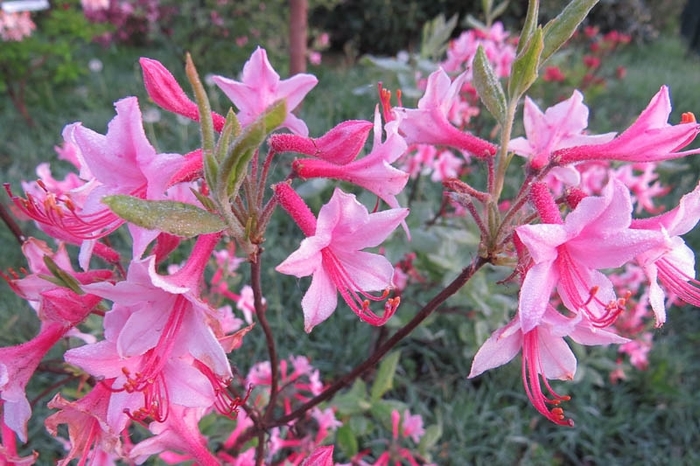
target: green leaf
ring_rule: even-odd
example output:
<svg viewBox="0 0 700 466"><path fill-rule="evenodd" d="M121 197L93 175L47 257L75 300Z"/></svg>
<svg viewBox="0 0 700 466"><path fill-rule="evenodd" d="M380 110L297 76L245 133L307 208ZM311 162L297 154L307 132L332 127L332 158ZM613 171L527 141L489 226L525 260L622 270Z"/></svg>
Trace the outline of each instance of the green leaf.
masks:
<svg viewBox="0 0 700 466"><path fill-rule="evenodd" d="M435 60L444 53L452 33L457 24L458 19L458 15L454 14L449 20L445 21L445 16L440 14L432 20L426 23L423 27L420 54L421 57Z"/></svg>
<svg viewBox="0 0 700 466"><path fill-rule="evenodd" d="M200 117L200 127L202 139L202 146L205 153L214 149L214 133L215 135L210 103L203 85L202 84L195 66L189 53L186 53L186 74L193 89Z"/></svg>
<svg viewBox="0 0 700 466"><path fill-rule="evenodd" d="M504 13L505 13L509 3L509 0L504 0L499 4L492 9L491 14L491 21Z"/></svg>
<svg viewBox="0 0 700 466"><path fill-rule="evenodd" d="M52 258L47 255L43 255L43 261L49 271L51 272L52 276L43 276L41 277L59 286L67 288L80 295L84 294L77 279L67 272L60 268Z"/></svg>
<svg viewBox="0 0 700 466"><path fill-rule="evenodd" d="M372 403L370 412L373 419L379 421L386 429L391 430L392 428L392 420L391 415L393 411L397 411L402 414L408 408L407 404L401 401L392 399L381 399Z"/></svg>
<svg viewBox="0 0 700 466"><path fill-rule="evenodd" d="M340 393L333 397L332 404L337 409L339 414L346 415L360 414L366 411L371 406L367 400L367 393L366 384L360 379L356 379L349 391Z"/></svg>
<svg viewBox="0 0 700 466"><path fill-rule="evenodd" d="M359 451L359 447L357 439L349 424L345 423L344 425L337 429L336 434L336 440L340 448L346 457L350 458L356 455Z"/></svg>
<svg viewBox="0 0 700 466"><path fill-rule="evenodd" d="M283 123L286 118L287 112L286 100L280 99L268 107L265 111L259 118L263 120L266 128L268 132L272 132Z"/></svg>
<svg viewBox="0 0 700 466"><path fill-rule="evenodd" d="M552 55L570 38L589 12L598 2L598 0L572 0L558 16L548 22L544 27L544 47L541 58L540 63L544 63Z"/></svg>
<svg viewBox="0 0 700 466"><path fill-rule="evenodd" d="M542 29L538 27L524 48L521 54L517 56L513 66L508 88L509 96L511 101L519 99L537 79L540 59L544 45Z"/></svg>
<svg viewBox="0 0 700 466"><path fill-rule="evenodd" d="M389 390L393 387L393 381L400 356L400 351L396 351L387 355L381 362L379 367L371 390L370 397L373 402L378 400Z"/></svg>
<svg viewBox="0 0 700 466"><path fill-rule="evenodd" d="M217 167L218 173L215 188L221 200L235 198L246 175L249 162L268 134L281 125L286 116L286 104L285 100L279 100L267 108L265 112L243 130L232 142Z"/></svg>
<svg viewBox="0 0 700 466"><path fill-rule="evenodd" d="M487 25L482 22L470 14L469 15L468 13L463 22L466 27L474 29L487 29Z"/></svg>
<svg viewBox="0 0 700 466"><path fill-rule="evenodd" d="M112 211L125 220L143 228L154 230L160 230L177 236L190 237L201 234L218 232L227 227L219 216L192 205L177 201L161 200L157 201L147 200L125 195L113 195L102 198L102 202L108 206Z"/></svg>
<svg viewBox="0 0 700 466"><path fill-rule="evenodd" d="M233 139L239 136L241 132L241 126L238 119L232 109L227 112L225 123L215 149L215 155L217 160L222 160L226 152Z"/></svg>
<svg viewBox="0 0 700 466"><path fill-rule="evenodd" d="M538 25L538 18L539 0L530 0L525 20L518 43L517 50L517 54L519 55L536 30Z"/></svg>
<svg viewBox="0 0 700 466"><path fill-rule="evenodd" d="M216 206L211 198L206 196L200 192L195 189L190 188L190 190L200 203L209 211L216 211Z"/></svg>
<svg viewBox="0 0 700 466"><path fill-rule="evenodd" d="M263 120L258 120L245 128L239 137L232 142L225 154L218 167L218 174L216 182L216 191L221 202L225 202L237 196L241 185L247 173L247 166L255 153L264 140L267 133Z"/></svg>
<svg viewBox="0 0 700 466"><path fill-rule="evenodd" d="M473 83L481 100L492 115L496 118L499 123L504 124L507 104L504 92L500 82L487 58L482 46L480 45L474 58L473 63Z"/></svg>
<svg viewBox="0 0 700 466"><path fill-rule="evenodd" d="M418 450L422 455L426 456L431 448L435 446L442 435L442 426L439 424L434 424L427 427L420 441L418 446Z"/></svg>

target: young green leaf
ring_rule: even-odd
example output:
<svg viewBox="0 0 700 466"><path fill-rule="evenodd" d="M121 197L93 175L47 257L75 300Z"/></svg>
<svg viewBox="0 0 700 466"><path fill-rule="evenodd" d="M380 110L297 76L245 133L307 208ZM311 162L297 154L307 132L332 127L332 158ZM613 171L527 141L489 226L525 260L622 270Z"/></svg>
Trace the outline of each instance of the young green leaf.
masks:
<svg viewBox="0 0 700 466"><path fill-rule="evenodd" d="M479 46L473 61L473 84L481 100L492 115L496 118L499 123L503 124L506 117L506 98L500 82L487 58L482 46Z"/></svg>
<svg viewBox="0 0 700 466"><path fill-rule="evenodd" d="M102 202L120 217L129 222L146 229L159 230L175 235L185 237L191 237L201 234L217 232L223 230L226 226L220 217L193 205L177 201L163 200L155 201L142 199L125 195L113 195L102 198Z"/></svg>
<svg viewBox="0 0 700 466"><path fill-rule="evenodd" d="M540 64L544 63L551 56L570 38L589 12L598 2L598 0L572 0L558 16L548 22L544 27L544 47L540 61Z"/></svg>
<svg viewBox="0 0 700 466"><path fill-rule="evenodd" d="M211 107L205 90L202 84L193 61L189 53L186 53L186 74L191 85L192 86L200 117L200 125L202 140L202 148L205 153L214 149L214 126L211 111Z"/></svg>
<svg viewBox="0 0 700 466"><path fill-rule="evenodd" d="M77 279L67 272L60 268L52 258L47 255L43 255L43 261L49 271L51 272L52 276L41 276L46 280L51 282L59 286L68 288L77 294L84 294Z"/></svg>
<svg viewBox="0 0 700 466"><path fill-rule="evenodd" d="M227 112L225 123L215 149L215 155L217 160L222 160L232 140L240 135L241 131L241 126L235 114L232 109Z"/></svg>
<svg viewBox="0 0 700 466"><path fill-rule="evenodd" d="M345 455L346 457L350 458L354 456L358 453L359 449L358 441L350 425L346 423L337 429L336 434L336 440L341 450Z"/></svg>
<svg viewBox="0 0 700 466"><path fill-rule="evenodd" d="M454 14L449 20L445 21L444 15L440 14L433 20L425 23L423 27L420 55L423 58L435 60L443 53L447 47L447 43L453 31L457 24L458 15Z"/></svg>
<svg viewBox="0 0 700 466"><path fill-rule="evenodd" d="M505 0L500 3L494 7L493 7L491 11L490 18L493 20L502 15L506 10L509 4L509 0Z"/></svg>
<svg viewBox="0 0 700 466"><path fill-rule="evenodd" d="M331 404L336 408L338 413L343 416L350 416L363 413L370 407L370 403L367 400L367 393L366 384L360 379L356 379L351 388L347 391L341 392L334 396Z"/></svg>
<svg viewBox="0 0 700 466"><path fill-rule="evenodd" d="M435 446L442 435L442 428L441 424L432 424L426 428L424 433L420 440L418 447L418 451L423 455L427 455L429 450Z"/></svg>
<svg viewBox="0 0 700 466"><path fill-rule="evenodd" d="M520 55L517 56L513 66L508 88L510 101L519 99L537 79L541 53L544 46L542 28L538 27L535 31Z"/></svg>
<svg viewBox="0 0 700 466"><path fill-rule="evenodd" d="M517 54L519 55L534 33L538 26L539 0L529 0L528 8L525 20L519 39L517 49Z"/></svg>
<svg viewBox="0 0 700 466"><path fill-rule="evenodd" d="M387 355L380 364L370 393L370 397L372 401L377 401L389 390L393 387L393 381L400 356L400 351L396 351Z"/></svg>
<svg viewBox="0 0 700 466"><path fill-rule="evenodd" d="M235 198L246 175L248 164L268 134L278 127L284 120L286 116L286 104L285 100L279 100L266 109L267 110L253 122L242 130L239 136L231 142L218 167L218 174L215 189L221 199Z"/></svg>

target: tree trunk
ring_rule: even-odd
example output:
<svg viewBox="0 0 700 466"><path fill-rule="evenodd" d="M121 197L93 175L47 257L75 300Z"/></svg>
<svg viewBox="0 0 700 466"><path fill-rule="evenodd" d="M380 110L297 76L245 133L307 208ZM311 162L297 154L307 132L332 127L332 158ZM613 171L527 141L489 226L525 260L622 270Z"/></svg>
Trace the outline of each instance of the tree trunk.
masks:
<svg viewBox="0 0 700 466"><path fill-rule="evenodd" d="M308 4L308 0L290 0L290 48L289 52L290 62L290 75L306 72L306 62L308 31L307 26Z"/></svg>

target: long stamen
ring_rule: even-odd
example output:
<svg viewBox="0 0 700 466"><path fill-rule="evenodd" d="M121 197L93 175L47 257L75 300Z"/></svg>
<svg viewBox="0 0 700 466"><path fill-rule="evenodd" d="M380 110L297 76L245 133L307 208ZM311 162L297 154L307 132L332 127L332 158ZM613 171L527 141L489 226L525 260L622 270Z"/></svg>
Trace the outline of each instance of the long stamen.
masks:
<svg viewBox="0 0 700 466"><path fill-rule="evenodd" d="M523 351L522 374L524 388L529 399L538 412L539 412L556 424L573 427L574 423L572 419L566 419L563 409L558 405L563 401L569 401L570 397L566 395L560 395L555 392L544 375L541 359L539 353L537 327L523 335ZM550 399L543 393L542 384L551 397ZM547 404L555 406L551 410Z"/></svg>
<svg viewBox="0 0 700 466"><path fill-rule="evenodd" d="M666 259L662 259L656 262L660 281L673 293L686 302L695 306L700 306L700 282L694 278L687 275Z"/></svg>
<svg viewBox="0 0 700 466"><path fill-rule="evenodd" d="M387 322L394 314L400 303L400 298L398 297L387 299L390 290L385 290L381 295L376 296L361 289L360 287L329 248L325 248L322 252L324 266L330 273L331 278L335 286L342 297L359 318L372 325L380 326ZM379 316L370 310L370 301L383 301L386 300L383 316Z"/></svg>
<svg viewBox="0 0 700 466"><path fill-rule="evenodd" d="M574 264L566 250L560 250L559 256L565 265L559 268L564 275L560 281L563 285L567 294L573 302L576 309L584 313L593 326L600 328L605 328L612 324L626 308L626 304L632 293L627 292L623 297L606 302L598 298L599 290L598 286L589 287L589 282L582 274L579 268ZM587 295L582 295L582 293L587 293Z"/></svg>
<svg viewBox="0 0 700 466"><path fill-rule="evenodd" d="M121 387L109 388L115 392L125 391L129 393L142 393L144 397L143 405L133 412L124 411L132 420L141 421L150 418L158 422L166 421L169 411L169 395L167 385L163 371L173 349L176 336L181 330L188 302L184 296L178 295L166 322L163 330L156 345L142 356L141 370L132 373L128 368L122 367L122 373L126 379Z"/></svg>

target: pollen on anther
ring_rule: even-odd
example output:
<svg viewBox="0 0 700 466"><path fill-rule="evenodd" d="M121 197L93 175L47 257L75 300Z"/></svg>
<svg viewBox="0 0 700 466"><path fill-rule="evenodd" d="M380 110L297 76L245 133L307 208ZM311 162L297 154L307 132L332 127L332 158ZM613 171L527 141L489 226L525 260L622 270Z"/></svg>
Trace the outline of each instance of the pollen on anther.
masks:
<svg viewBox="0 0 700 466"><path fill-rule="evenodd" d="M691 112L684 112L681 117L681 123L696 123L696 119L694 114Z"/></svg>

